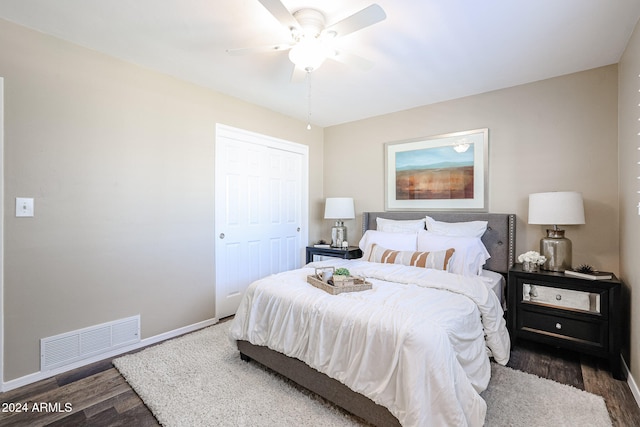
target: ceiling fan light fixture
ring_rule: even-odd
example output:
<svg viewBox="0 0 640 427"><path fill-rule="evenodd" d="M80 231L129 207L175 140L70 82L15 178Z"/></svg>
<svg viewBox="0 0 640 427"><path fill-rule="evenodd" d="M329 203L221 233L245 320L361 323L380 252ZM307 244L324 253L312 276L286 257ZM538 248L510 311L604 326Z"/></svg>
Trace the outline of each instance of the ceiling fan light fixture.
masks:
<svg viewBox="0 0 640 427"><path fill-rule="evenodd" d="M289 51L289 59L298 67L308 72L314 71L320 67L328 56L329 52L322 42L313 36L312 38L304 38Z"/></svg>

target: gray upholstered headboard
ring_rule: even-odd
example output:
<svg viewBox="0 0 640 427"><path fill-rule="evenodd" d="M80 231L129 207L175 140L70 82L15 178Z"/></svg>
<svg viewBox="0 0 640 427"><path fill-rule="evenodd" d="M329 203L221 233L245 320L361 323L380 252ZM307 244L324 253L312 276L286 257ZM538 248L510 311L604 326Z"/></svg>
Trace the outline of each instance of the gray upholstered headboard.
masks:
<svg viewBox="0 0 640 427"><path fill-rule="evenodd" d="M420 211L402 212L390 211L392 212L363 212L363 235L366 230L377 228L376 219L379 217L398 220L418 219L423 218L427 215L438 221L454 222L477 221L488 221L487 230L481 239L491 256L483 268L504 274L507 274L514 262L515 240L515 214L507 214L464 212L424 212Z"/></svg>

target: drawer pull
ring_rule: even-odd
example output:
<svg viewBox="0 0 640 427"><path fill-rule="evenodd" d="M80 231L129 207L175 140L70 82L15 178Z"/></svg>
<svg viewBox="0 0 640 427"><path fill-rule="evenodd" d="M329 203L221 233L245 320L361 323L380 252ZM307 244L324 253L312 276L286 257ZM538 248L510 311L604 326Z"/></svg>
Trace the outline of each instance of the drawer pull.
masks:
<svg viewBox="0 0 640 427"><path fill-rule="evenodd" d="M555 327L559 330L563 328L562 327L561 323L556 323Z"/></svg>
<svg viewBox="0 0 640 427"><path fill-rule="evenodd" d="M562 298L563 297L559 294L557 294L555 298L556 298L557 301L560 301Z"/></svg>

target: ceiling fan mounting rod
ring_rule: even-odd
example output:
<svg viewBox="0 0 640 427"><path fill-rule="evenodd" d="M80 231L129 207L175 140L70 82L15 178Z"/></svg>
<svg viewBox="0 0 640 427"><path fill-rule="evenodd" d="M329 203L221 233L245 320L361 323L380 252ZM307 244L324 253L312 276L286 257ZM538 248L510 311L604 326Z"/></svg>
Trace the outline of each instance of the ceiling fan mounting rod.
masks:
<svg viewBox="0 0 640 427"><path fill-rule="evenodd" d="M301 9L293 13L293 16L300 25L301 30L298 34L298 30L294 28L291 29L293 37L297 41L304 37L317 38L325 28L325 18L323 13L315 9L305 8L306 9Z"/></svg>

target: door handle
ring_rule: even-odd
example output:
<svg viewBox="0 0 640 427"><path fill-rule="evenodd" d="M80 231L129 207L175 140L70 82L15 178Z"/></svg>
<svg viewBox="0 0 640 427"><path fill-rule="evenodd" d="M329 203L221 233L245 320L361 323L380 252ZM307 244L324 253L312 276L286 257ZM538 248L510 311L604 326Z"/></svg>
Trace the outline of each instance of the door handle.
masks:
<svg viewBox="0 0 640 427"><path fill-rule="evenodd" d="M220 233L219 237L220 239L224 239L225 238L225 234L224 233Z"/></svg>

